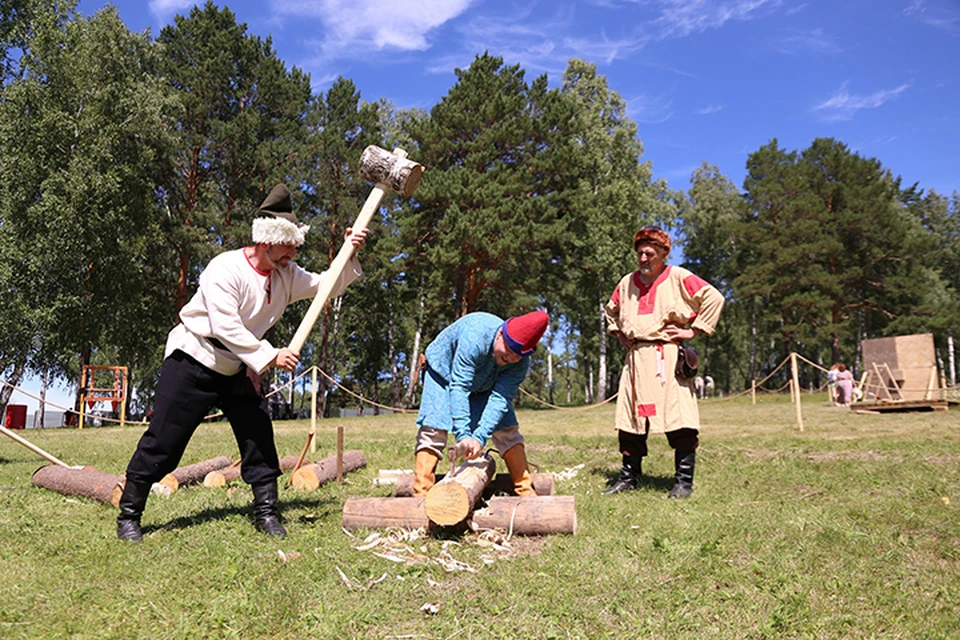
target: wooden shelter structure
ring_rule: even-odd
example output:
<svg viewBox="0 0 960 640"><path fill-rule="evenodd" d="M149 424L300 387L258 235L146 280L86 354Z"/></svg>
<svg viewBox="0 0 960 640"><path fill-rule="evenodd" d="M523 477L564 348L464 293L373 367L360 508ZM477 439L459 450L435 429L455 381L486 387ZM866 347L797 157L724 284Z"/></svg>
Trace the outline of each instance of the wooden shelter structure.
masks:
<svg viewBox="0 0 960 640"><path fill-rule="evenodd" d="M863 374L861 386L863 393L863 405L874 409L903 409L907 408L945 410L947 406L943 396L938 373L933 337L930 333L862 340L861 345L863 356Z"/></svg>

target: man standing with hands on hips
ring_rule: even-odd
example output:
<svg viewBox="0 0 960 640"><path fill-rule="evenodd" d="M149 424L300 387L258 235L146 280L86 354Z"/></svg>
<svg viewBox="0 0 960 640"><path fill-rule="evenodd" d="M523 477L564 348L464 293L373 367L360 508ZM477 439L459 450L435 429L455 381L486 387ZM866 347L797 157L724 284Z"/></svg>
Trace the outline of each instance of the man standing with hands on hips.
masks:
<svg viewBox="0 0 960 640"><path fill-rule="evenodd" d="M659 227L643 227L635 234L632 244L637 256L638 269L622 278L605 307L609 333L615 335L628 352L621 377L615 420L623 465L618 478L604 493L613 494L637 488L641 475L641 460L647 453L648 433L665 433L669 444L674 449L675 483L667 497L684 498L691 496L700 426L699 415L692 376L678 378L679 343L702 333L713 335L725 301L722 294L705 280L681 267L665 265L671 246L670 236Z"/></svg>
<svg viewBox="0 0 960 640"><path fill-rule="evenodd" d="M254 523L259 531L282 538L287 534L279 519L277 478L281 475L272 424L260 391L260 374L270 366L292 371L299 362L299 354L286 348L276 348L263 338L291 302L314 297L327 273L310 273L292 262L310 227L299 225L292 208L290 191L280 183L267 196L252 224L253 245L216 255L200 276L198 291L179 313L181 322L169 333L151 421L129 463L117 521L117 534L121 540L138 541L142 538L140 521L152 485L176 468L194 431L212 408L218 406L228 418L241 453L241 477L252 487ZM337 295L363 273L355 256L334 288L333 295ZM347 239L356 250L363 246L368 230L347 230Z"/></svg>

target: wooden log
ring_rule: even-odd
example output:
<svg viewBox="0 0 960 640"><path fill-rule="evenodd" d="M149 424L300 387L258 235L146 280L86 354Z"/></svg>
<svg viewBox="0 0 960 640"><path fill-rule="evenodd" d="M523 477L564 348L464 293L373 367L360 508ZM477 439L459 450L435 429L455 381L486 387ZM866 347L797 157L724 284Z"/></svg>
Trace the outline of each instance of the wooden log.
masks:
<svg viewBox="0 0 960 640"><path fill-rule="evenodd" d="M422 528L429 529L430 523L424 509L424 497L411 498L378 497L380 498L350 498L346 500L343 509L342 526L349 531L361 528L394 528L417 529Z"/></svg>
<svg viewBox="0 0 960 640"><path fill-rule="evenodd" d="M492 495L503 494L514 495L514 486L513 481L509 474L501 473L495 475L484 493ZM533 487L539 497L553 495L555 488L555 480L552 474L546 473L532 473ZM413 474L396 474L395 479L395 487L394 496L399 497L413 497L413 485L415 477ZM437 482L441 481L445 476L439 473L436 478Z"/></svg>
<svg viewBox="0 0 960 640"><path fill-rule="evenodd" d="M577 525L574 496L549 496L523 497L509 496L490 498L485 505L473 511L471 521L474 529L496 529L511 532L515 535L534 536L557 534L576 534ZM426 515L425 504L426 498L401 497L351 498L344 502L342 525L347 530L392 528L419 529L432 529L434 524Z"/></svg>
<svg viewBox="0 0 960 640"><path fill-rule="evenodd" d="M33 475L31 481L34 486L51 490L69 496L79 496L95 500L102 503L118 506L122 490L122 476L109 474L97 471L91 467L73 468L56 465L48 465L40 468Z"/></svg>
<svg viewBox="0 0 960 640"><path fill-rule="evenodd" d="M325 458L317 463L303 466L294 473L292 479L293 488L298 491L312 491L337 477L337 456L333 455ZM356 450L343 451L342 471L346 473L366 466L366 459L362 451Z"/></svg>
<svg viewBox="0 0 960 640"><path fill-rule="evenodd" d="M171 491L177 491L179 487L202 482L210 471L222 469L230 466L232 463L231 459L224 456L215 458L178 468L160 480L158 484L169 487Z"/></svg>
<svg viewBox="0 0 960 640"><path fill-rule="evenodd" d="M220 488L238 480L241 476L241 467L237 464L232 464L231 466L209 472L203 479L203 486L211 488ZM296 466L298 460L298 456L287 456L279 460L281 472L285 472L291 470ZM309 460L305 460L304 464L310 464Z"/></svg>
<svg viewBox="0 0 960 640"><path fill-rule="evenodd" d="M454 525L465 520L495 475L496 463L488 453L473 460L468 460L459 465L453 473L446 476L432 487L425 497L424 508L427 516L432 522L442 526Z"/></svg>
<svg viewBox="0 0 960 640"><path fill-rule="evenodd" d="M577 521L574 496L545 496L527 497L502 496L490 498L486 505L473 511L471 518L474 528L487 529L499 529L512 532L517 535L534 536L565 533L576 534Z"/></svg>

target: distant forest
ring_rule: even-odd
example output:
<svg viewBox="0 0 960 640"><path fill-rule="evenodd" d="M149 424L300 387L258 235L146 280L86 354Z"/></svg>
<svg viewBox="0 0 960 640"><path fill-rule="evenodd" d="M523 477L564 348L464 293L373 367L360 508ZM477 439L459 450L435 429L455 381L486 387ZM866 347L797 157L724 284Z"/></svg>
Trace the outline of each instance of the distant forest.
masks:
<svg viewBox="0 0 960 640"><path fill-rule="evenodd" d="M428 170L411 198L387 194L360 257L365 275L328 308L303 348L302 365L315 365L369 399L391 406L416 406L418 399L410 373L418 355L442 328L464 314L481 310L507 317L543 307L552 323L523 388L534 395L561 406L599 402L615 392L624 353L606 334L601 310L619 279L637 267L630 240L641 225L656 224L672 231L676 249L670 262L687 267L719 288L728 300L716 336L693 341L719 392L736 393L771 371L793 350L825 366L841 360L857 372L863 338L932 332L941 359L952 364L952 337L960 325L960 198L902 184L878 159L862 157L838 139L815 139L803 150L783 149L775 138L746 157L747 174L740 188L707 161L694 171L684 192L655 176L625 102L589 61L572 59L556 87L493 55L480 52L431 110L399 110L386 99L365 100L351 79L339 77L325 93L313 94L308 75L278 58L270 40L253 36L231 11L209 2L163 28L155 39L128 30L112 7L82 18L71 1L9 0L0 11L3 84L0 102L0 273L0 369L11 385L29 376L74 383L85 364L128 366L133 387L131 414L150 407L166 337L208 261L217 253L249 244L251 221L265 194L280 181L291 187L298 219L311 226L297 263L319 272L332 260L372 186L357 176L356 165L365 146L401 147ZM267 336L275 345L288 344L308 304L299 302ZM800 384L819 387L826 378L811 367Z"/></svg>

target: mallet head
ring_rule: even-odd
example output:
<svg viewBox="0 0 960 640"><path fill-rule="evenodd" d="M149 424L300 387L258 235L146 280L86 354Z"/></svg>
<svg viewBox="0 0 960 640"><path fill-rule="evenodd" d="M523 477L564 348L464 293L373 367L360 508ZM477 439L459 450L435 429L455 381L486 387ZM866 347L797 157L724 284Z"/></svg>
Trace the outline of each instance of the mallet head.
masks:
<svg viewBox="0 0 960 640"><path fill-rule="evenodd" d="M406 158L406 153L400 149L391 152L374 145L369 145L364 151L360 158L359 169L360 176L369 181L384 185L390 189L406 196L411 196L418 187L424 169L422 165Z"/></svg>

